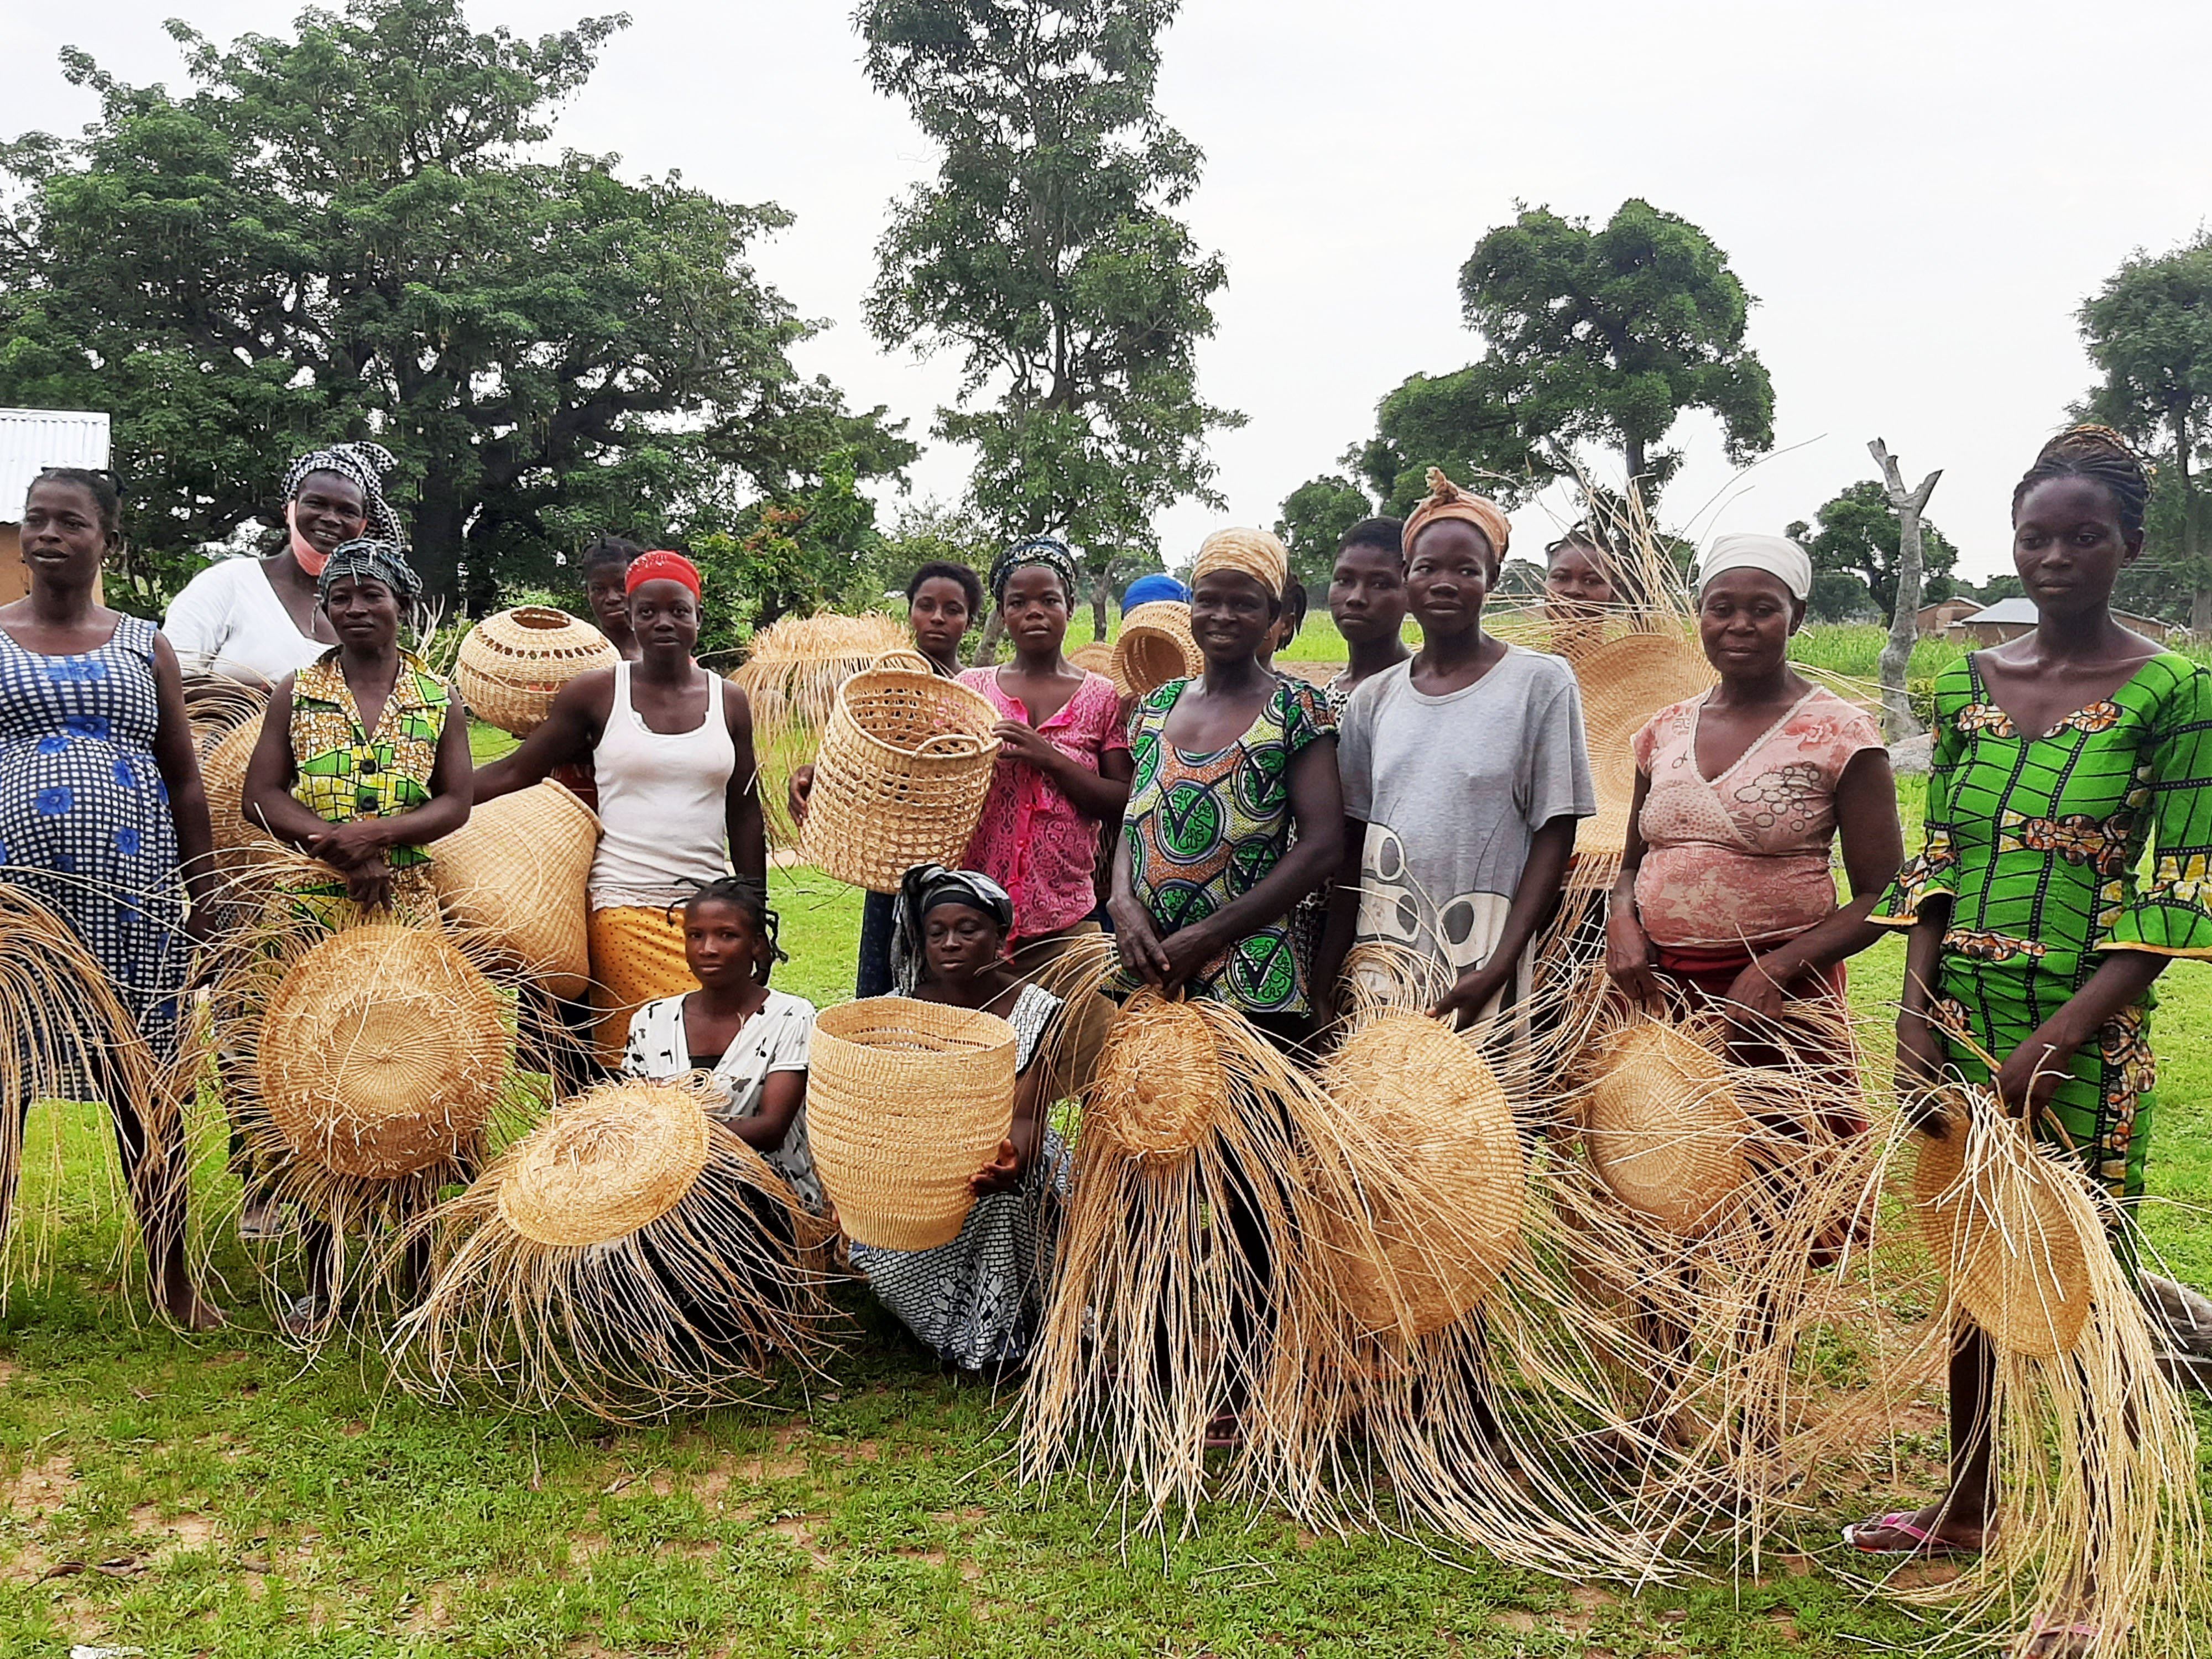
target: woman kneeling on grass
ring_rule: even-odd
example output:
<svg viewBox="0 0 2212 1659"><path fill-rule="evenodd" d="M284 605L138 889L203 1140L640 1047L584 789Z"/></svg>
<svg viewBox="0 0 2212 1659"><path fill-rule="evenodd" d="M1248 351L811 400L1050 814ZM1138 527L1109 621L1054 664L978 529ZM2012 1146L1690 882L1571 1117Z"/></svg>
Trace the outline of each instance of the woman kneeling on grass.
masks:
<svg viewBox="0 0 2212 1659"><path fill-rule="evenodd" d="M851 1257L881 1302L941 1359L965 1372L1006 1373L1025 1364L1040 1324L1051 1248L1067 1184L1066 1149L1047 1122L1048 1066L1036 1063L1062 1009L1061 1000L1015 971L1006 953L1015 908L1004 889L981 873L926 864L907 872L897 897L892 960L899 993L918 1000L987 1012L1007 1020L1017 1032L1016 1088L1011 1129L992 1161L969 1177L975 1202L957 1238L937 1249L905 1252L854 1244Z"/></svg>

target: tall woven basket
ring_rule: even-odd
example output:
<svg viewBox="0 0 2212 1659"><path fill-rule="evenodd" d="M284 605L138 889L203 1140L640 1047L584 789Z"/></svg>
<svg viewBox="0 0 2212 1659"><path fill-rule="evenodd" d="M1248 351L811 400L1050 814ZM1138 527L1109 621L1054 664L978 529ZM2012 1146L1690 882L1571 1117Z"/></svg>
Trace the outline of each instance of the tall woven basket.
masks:
<svg viewBox="0 0 2212 1659"><path fill-rule="evenodd" d="M617 651L595 627L555 608L526 606L495 614L475 624L460 644L453 672L457 688L475 714L515 736L526 736L545 720L556 694L573 678L590 670L613 666L620 659Z"/></svg>
<svg viewBox="0 0 2212 1659"><path fill-rule="evenodd" d="M560 783L550 780L474 808L463 828L431 844L432 873L444 916L458 931L474 937L507 963L530 972L556 997L581 998L589 982L586 882L601 828L597 815Z"/></svg>
<svg viewBox="0 0 2212 1659"><path fill-rule="evenodd" d="M1194 678L1203 671L1204 659L1191 635L1189 606L1178 601L1164 600L1139 605L1124 617L1113 651L1111 676L1123 693L1142 695L1176 678Z"/></svg>
<svg viewBox="0 0 2212 1659"><path fill-rule="evenodd" d="M800 845L801 856L838 879L880 892L895 892L907 870L921 863L957 864L981 816L1000 746L993 733L998 714L982 694L932 673L880 667L854 676L842 686L824 734Z"/></svg>
<svg viewBox="0 0 2212 1659"><path fill-rule="evenodd" d="M848 1237L864 1245L904 1251L935 1248L957 1237L973 1202L968 1182L1008 1134L1015 1089L1016 1035L1011 1024L989 1014L887 995L824 1009L816 1020L810 1054L807 1100L808 1136L818 1173Z"/></svg>

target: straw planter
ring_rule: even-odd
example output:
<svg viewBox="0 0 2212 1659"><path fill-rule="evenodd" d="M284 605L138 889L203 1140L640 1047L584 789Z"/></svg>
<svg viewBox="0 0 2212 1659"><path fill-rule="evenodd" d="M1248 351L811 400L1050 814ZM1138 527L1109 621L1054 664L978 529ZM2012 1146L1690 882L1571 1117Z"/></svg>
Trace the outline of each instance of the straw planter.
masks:
<svg viewBox="0 0 2212 1659"><path fill-rule="evenodd" d="M545 720L556 694L571 678L591 670L614 666L620 654L594 626L550 607L528 606L495 614L477 623L462 641L455 663L454 684L473 714L517 737L526 736Z"/></svg>
<svg viewBox="0 0 2212 1659"><path fill-rule="evenodd" d="M589 983L586 879L600 832L599 817L568 790L550 780L475 807L463 828L431 844L432 872L443 914L452 927L478 939L504 963L535 975L554 996L580 998Z"/></svg>
<svg viewBox="0 0 2212 1659"><path fill-rule="evenodd" d="M802 856L838 879L882 892L895 892L907 870L923 862L957 865L973 833L991 783L1000 744L991 734L999 717L988 700L975 690L939 677L899 669L875 669L854 676L842 688L820 750L800 848Z"/></svg>
<svg viewBox="0 0 2212 1659"><path fill-rule="evenodd" d="M817 1018L811 1051L807 1105L808 1134L818 1172L848 1236L864 1245L902 1251L935 1248L957 1237L973 1203L968 1181L992 1156L1010 1129L1015 1085L1016 1033L1008 1023L992 1015L895 996L868 999L824 1010Z"/></svg>
<svg viewBox="0 0 2212 1659"><path fill-rule="evenodd" d="M1668 1232L1692 1237L1705 1232L1742 1188L1749 1173L1746 1146L1751 1122L1730 1089L1723 1066L1711 1052L1670 1026L1654 1021L1635 1025L1614 1040L1606 1068L1593 1085L1583 1128L1592 1165L1607 1188L1630 1209Z"/></svg>
<svg viewBox="0 0 2212 1659"><path fill-rule="evenodd" d="M1188 605L1164 599L1138 605L1123 618L1113 650L1111 676L1124 694L1143 695L1176 678L1194 678L1203 671L1204 659L1192 636Z"/></svg>

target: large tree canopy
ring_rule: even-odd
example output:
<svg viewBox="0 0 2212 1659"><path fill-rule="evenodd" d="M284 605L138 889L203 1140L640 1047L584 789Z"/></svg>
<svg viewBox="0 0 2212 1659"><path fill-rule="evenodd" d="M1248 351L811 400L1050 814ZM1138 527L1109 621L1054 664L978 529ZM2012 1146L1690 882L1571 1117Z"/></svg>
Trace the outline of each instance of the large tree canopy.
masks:
<svg viewBox="0 0 2212 1659"><path fill-rule="evenodd" d="M1286 496L1273 530L1290 552L1293 578L1308 587L1326 587L1332 580L1337 554L1343 535L1358 523L1375 514L1369 496L1352 481L1331 474L1310 480Z"/></svg>
<svg viewBox="0 0 2212 1659"><path fill-rule="evenodd" d="M632 183L616 176L616 157L544 154L554 108L584 83L620 18L596 18L534 40L468 28L457 0L353 0L343 13L307 9L291 39L246 34L224 51L176 22L191 90L123 85L80 52L64 52L64 74L100 95L100 118L78 141L30 134L0 152L17 191L0 245L0 399L112 410L137 543L173 561L272 508L289 456L313 441L374 435L401 457L400 497L427 579L444 588L465 566L469 591L488 599L495 580L542 580L556 554L598 528L734 527L761 497L801 501L834 453L864 476L900 467L915 452L872 415L853 416L831 386L797 375L786 353L811 328L748 263L753 240L788 222L779 208L726 204L670 178Z"/></svg>
<svg viewBox="0 0 2212 1659"><path fill-rule="evenodd" d="M958 352L963 367L957 406L939 410L935 435L975 450L972 501L978 516L1002 536L1054 531L1087 551L1100 605L1118 560L1157 555L1153 514L1185 496L1219 505L1205 446L1208 432L1243 419L1200 398L1193 352L1216 326L1210 301L1226 282L1222 260L1200 251L1174 212L1197 184L1200 152L1162 119L1153 103L1160 33L1174 17L1177 0L868 0L857 11L869 77L880 92L902 99L941 153L936 176L895 202L866 313L884 344Z"/></svg>
<svg viewBox="0 0 2212 1659"><path fill-rule="evenodd" d="M1807 548L1817 574L1856 579L1860 599L1869 599L1885 623L1893 616L1896 602L1901 526L1881 483L1866 480L1851 484L1816 510L1817 530L1802 521L1788 526L1787 533ZM1958 552L1931 521L1922 520L1923 604L1936 603L1959 591L1951 576ZM1832 587L1823 593L1816 576L1816 592L1825 613L1849 613L1844 594Z"/></svg>

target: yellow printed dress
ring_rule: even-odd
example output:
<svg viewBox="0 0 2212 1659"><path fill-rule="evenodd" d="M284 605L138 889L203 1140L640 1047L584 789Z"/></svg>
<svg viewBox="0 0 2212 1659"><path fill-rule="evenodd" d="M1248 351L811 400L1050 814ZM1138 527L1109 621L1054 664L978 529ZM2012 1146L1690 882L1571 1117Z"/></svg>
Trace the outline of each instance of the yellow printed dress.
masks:
<svg viewBox="0 0 2212 1659"><path fill-rule="evenodd" d="M329 823L343 823L398 815L427 805L450 697L447 689L418 657L402 651L398 674L374 732L368 732L333 649L295 674L289 735L296 779L292 793L301 803ZM392 915L398 920L434 925L439 917L428 851L421 847L398 846L386 854L392 873ZM298 884L288 890L301 906L326 926L336 927L356 916L342 881Z"/></svg>
<svg viewBox="0 0 2212 1659"><path fill-rule="evenodd" d="M1988 1083L1990 1070L1960 1039L1967 1037L2001 1062L2084 985L2109 951L2136 950L2177 957L2212 957L2212 673L2177 653L2160 653L2111 697L2065 716L2041 735L2022 735L1990 694L1971 655L1938 677L1924 850L1902 871L1872 915L1876 923L1909 927L1930 896L1952 899L1932 1013L1952 1063L1968 1081ZM2095 1180L2117 1198L2139 1194L2154 1112L2154 1074L2147 996L2118 1013L2074 1055L2051 1112ZM2147 845L2155 853L2147 879L2142 871ZM2060 1135L2045 1122L2036 1132L2053 1142Z"/></svg>

